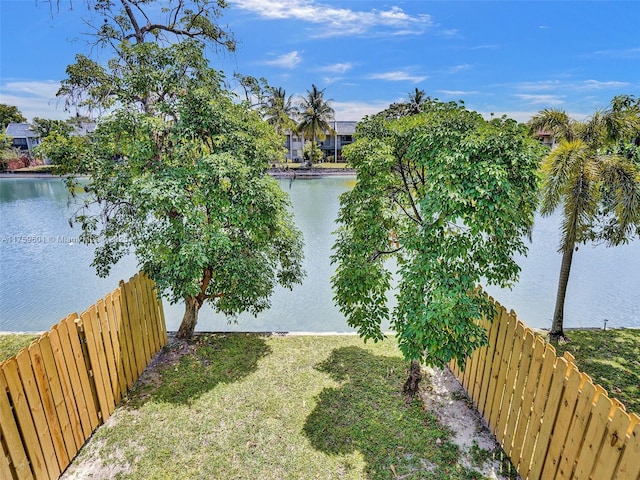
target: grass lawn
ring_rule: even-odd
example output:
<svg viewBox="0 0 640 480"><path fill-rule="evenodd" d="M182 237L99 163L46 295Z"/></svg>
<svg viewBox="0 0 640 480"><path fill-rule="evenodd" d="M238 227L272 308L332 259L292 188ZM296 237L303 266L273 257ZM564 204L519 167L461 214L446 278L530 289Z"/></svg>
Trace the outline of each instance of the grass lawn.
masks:
<svg viewBox="0 0 640 480"><path fill-rule="evenodd" d="M594 381L606 389L610 397L619 399L625 406L628 412L640 413L640 329L621 329L599 330L569 330L565 332L569 339L569 343L559 345L554 342L558 355L562 355L566 350L574 355L576 364L580 370L590 375Z"/></svg>
<svg viewBox="0 0 640 480"><path fill-rule="evenodd" d="M39 165L37 166L26 167L19 169L15 170L16 173L50 173L52 172L54 167L51 165Z"/></svg>
<svg viewBox="0 0 640 480"><path fill-rule="evenodd" d="M29 346L31 342L39 337L38 335L22 334L2 334L0 337L0 363L5 360L15 355L23 348Z"/></svg>
<svg viewBox="0 0 640 480"><path fill-rule="evenodd" d="M160 363L149 370L105 426L99 428L64 478L174 479L390 479L394 478L443 480L484 478L476 470L462 466L458 447L450 441L451 432L440 425L433 414L424 409L420 398L407 407L401 389L407 371L394 340L365 345L357 336L269 336L233 334L199 336L192 342L173 345L165 350ZM88 464L96 469L87 473Z"/></svg>

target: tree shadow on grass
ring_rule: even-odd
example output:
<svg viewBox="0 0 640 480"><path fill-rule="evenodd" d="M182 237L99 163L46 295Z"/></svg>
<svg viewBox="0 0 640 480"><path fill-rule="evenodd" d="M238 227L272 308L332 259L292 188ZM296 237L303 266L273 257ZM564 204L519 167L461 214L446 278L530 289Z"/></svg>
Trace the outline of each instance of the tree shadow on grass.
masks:
<svg viewBox="0 0 640 480"><path fill-rule="evenodd" d="M174 340L152 361L129 394L127 405L136 408L150 400L169 403L190 405L204 393L214 388L219 384L238 381L257 370L259 360L271 353L271 349L265 341L267 334L246 334L231 333L227 334L199 334L188 340Z"/></svg>
<svg viewBox="0 0 640 480"><path fill-rule="evenodd" d="M373 479L394 478L419 479L469 479L480 478L477 473L466 470L457 464L458 447L449 441L450 432L438 424L435 416L423 409L421 400L417 398L407 407L401 392L402 385L408 372L406 363L401 358L378 356L358 347L344 347L333 351L326 361L315 367L320 371L328 374L335 380L343 384L337 388L325 388L317 397L317 405L308 417L303 429L313 446L324 453L336 455L359 451L365 459L367 477Z"/></svg>

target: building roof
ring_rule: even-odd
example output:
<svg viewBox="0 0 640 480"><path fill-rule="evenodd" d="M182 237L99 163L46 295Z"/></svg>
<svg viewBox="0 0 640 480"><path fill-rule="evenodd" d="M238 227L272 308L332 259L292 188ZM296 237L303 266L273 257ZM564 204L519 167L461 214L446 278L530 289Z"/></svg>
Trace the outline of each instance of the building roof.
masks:
<svg viewBox="0 0 640 480"><path fill-rule="evenodd" d="M339 135L352 135L356 132L357 121L337 121L335 126L336 134Z"/></svg>
<svg viewBox="0 0 640 480"><path fill-rule="evenodd" d="M33 130L31 125L27 123L10 123L6 129L6 134L14 138L34 138L39 137L39 133Z"/></svg>

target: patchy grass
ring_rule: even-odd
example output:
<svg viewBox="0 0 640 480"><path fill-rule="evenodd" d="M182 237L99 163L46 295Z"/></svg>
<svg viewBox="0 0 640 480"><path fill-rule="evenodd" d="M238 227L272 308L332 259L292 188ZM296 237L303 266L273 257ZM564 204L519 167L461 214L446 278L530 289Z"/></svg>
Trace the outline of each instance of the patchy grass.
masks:
<svg viewBox="0 0 640 480"><path fill-rule="evenodd" d="M27 334L0 334L0 363L15 355L23 348L29 346L31 342L39 337L39 335Z"/></svg>
<svg viewBox="0 0 640 480"><path fill-rule="evenodd" d="M570 343L552 343L561 357L566 350L575 356L575 362L580 370L591 376L595 382L603 386L608 392L610 397L616 398L624 404L628 412L640 413L640 329L612 329L608 330L571 330L566 332Z"/></svg>
<svg viewBox="0 0 640 480"><path fill-rule="evenodd" d="M394 339L376 344L365 344L356 336L296 336L286 337L232 334L202 335L187 343L176 343L166 349L105 426L100 427L64 478L111 478L126 479L165 478L198 479L204 478L313 479L481 479L481 474L460 464L458 447L451 441L451 431L440 425L433 414L425 410L419 398L407 407L401 389L407 370Z"/></svg>

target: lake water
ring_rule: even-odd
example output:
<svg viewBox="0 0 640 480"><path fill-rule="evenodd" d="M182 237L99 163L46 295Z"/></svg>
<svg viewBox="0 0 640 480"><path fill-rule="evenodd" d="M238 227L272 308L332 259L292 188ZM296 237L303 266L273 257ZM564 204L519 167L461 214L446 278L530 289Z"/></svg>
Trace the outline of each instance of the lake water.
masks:
<svg viewBox="0 0 640 480"><path fill-rule="evenodd" d="M117 264L108 278L98 278L91 266L92 248L77 243L78 228L71 229L68 220L72 213L64 184L60 179L4 178L0 180L0 331L45 331L69 313L82 310L116 287L120 279L127 279L137 271L135 259L130 257ZM305 282L290 291L281 288L273 295L272 308L256 317L241 314L234 324L205 306L201 311L197 331L277 331L344 332L352 331L333 303L329 279L333 272L329 258L340 194L354 185L354 177L328 177L314 180L280 180L281 187L290 193L296 220L305 237ZM565 326L570 327L601 327L607 318L609 327L640 327L640 241L614 248L583 246L574 256L565 312ZM514 309L525 323L534 327L548 327L553 312L560 258L557 252L559 218L537 219L528 257L520 259L522 270L520 283L511 291L489 287L488 291L506 307ZM170 305L165 301L165 313L168 330L177 330L183 314L183 305Z"/></svg>

